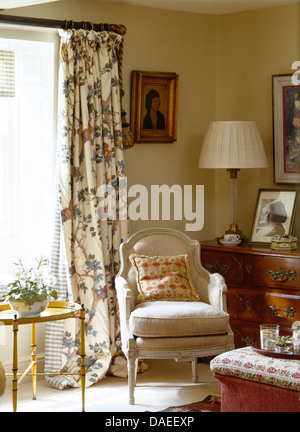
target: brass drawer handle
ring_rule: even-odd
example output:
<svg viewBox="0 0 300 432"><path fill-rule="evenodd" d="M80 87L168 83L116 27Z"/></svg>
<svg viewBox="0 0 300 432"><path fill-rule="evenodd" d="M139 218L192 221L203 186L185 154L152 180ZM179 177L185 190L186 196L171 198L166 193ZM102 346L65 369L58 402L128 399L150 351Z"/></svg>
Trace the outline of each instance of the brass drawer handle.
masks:
<svg viewBox="0 0 300 432"><path fill-rule="evenodd" d="M297 275L296 271L285 271L284 268L280 268L279 271L276 272L276 270L268 270L267 272L271 279L279 281L279 282L292 281L294 280L296 275Z"/></svg>
<svg viewBox="0 0 300 432"><path fill-rule="evenodd" d="M282 318L293 317L296 311L297 310L293 307L289 307L288 305L287 309L281 310L283 309L276 308L276 306L274 305L272 306L268 306L269 312L270 310L271 315L276 316ZM285 315L282 315L278 314L278 311L282 311L285 312Z"/></svg>
<svg viewBox="0 0 300 432"><path fill-rule="evenodd" d="M222 274L226 274L230 268L229 265L223 264L222 266L218 261L214 264L207 263L206 262L205 267L210 273L212 273L216 272Z"/></svg>
<svg viewBox="0 0 300 432"><path fill-rule="evenodd" d="M253 301L252 301L248 299L249 300L246 300L245 304L248 311L249 312L251 312L253 308Z"/></svg>
<svg viewBox="0 0 300 432"><path fill-rule="evenodd" d="M248 263L247 265L246 263L246 267L245 267L248 274L250 275L252 273L253 267L252 265Z"/></svg>
<svg viewBox="0 0 300 432"><path fill-rule="evenodd" d="M248 335L245 339L246 346L251 346L253 343L254 338L249 336Z"/></svg>

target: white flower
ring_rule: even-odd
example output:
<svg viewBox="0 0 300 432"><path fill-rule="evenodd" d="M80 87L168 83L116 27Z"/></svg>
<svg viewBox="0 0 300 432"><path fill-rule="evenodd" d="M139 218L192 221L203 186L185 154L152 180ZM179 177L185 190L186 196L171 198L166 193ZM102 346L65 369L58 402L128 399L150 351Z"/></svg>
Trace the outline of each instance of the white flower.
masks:
<svg viewBox="0 0 300 432"><path fill-rule="evenodd" d="M52 287L56 282L56 278L52 275L48 266L46 265L49 261L44 258L39 259L41 260L36 260L38 264L37 268L25 269L20 259L16 264L17 268L15 275L17 280L22 288L28 288L31 286L41 286Z"/></svg>

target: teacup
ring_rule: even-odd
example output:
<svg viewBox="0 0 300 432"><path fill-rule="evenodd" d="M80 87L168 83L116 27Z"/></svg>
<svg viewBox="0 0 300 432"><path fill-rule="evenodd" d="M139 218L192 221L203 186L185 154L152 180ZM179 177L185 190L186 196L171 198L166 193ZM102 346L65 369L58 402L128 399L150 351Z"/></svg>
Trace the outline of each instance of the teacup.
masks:
<svg viewBox="0 0 300 432"><path fill-rule="evenodd" d="M225 234L224 236L224 240L228 242L234 242L239 240L240 238L241 237L237 234Z"/></svg>

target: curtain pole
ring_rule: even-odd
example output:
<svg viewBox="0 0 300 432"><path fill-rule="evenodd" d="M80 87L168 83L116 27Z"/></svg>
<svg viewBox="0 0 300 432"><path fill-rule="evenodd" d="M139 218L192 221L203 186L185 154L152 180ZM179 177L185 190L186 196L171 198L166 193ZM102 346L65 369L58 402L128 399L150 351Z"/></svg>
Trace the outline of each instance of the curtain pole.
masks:
<svg viewBox="0 0 300 432"><path fill-rule="evenodd" d="M18 16L4 15L0 14L0 23L4 23L16 25L25 25L43 27L62 29L74 28L77 29L81 28L88 29L92 29L96 31L102 31L104 30L109 31L113 31L122 35L126 35L126 26L122 25L102 23L98 24L94 24L90 22L83 21L79 22L75 22L71 20L57 20L47 19L28 17L22 17Z"/></svg>

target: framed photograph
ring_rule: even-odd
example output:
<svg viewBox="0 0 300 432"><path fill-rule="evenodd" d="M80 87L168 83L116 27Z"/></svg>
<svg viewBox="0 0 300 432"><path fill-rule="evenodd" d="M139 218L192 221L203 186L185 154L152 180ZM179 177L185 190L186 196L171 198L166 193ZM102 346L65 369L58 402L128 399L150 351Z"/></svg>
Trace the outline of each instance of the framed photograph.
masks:
<svg viewBox="0 0 300 432"><path fill-rule="evenodd" d="M292 74L286 75L272 75L273 101L273 152L274 174L274 182L278 184L300 184L300 85L296 85L292 83Z"/></svg>
<svg viewBox="0 0 300 432"><path fill-rule="evenodd" d="M139 71L132 71L131 115L131 130L134 143L170 143L176 141L177 137L177 115L178 93L178 82L179 78L177 74L173 73Z"/></svg>
<svg viewBox="0 0 300 432"><path fill-rule="evenodd" d="M270 244L272 238L276 235L291 235L292 231L297 200L298 190L259 189L254 217L250 236L249 243L262 244Z"/></svg>

